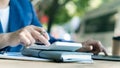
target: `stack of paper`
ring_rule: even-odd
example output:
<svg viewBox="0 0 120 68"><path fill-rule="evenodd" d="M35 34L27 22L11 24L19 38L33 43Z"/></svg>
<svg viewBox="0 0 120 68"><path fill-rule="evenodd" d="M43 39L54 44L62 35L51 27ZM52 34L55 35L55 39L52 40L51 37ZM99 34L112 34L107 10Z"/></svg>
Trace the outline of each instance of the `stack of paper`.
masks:
<svg viewBox="0 0 120 68"><path fill-rule="evenodd" d="M76 50L82 47L82 44L78 43L63 42L57 42L53 43L53 44L49 46L34 44L33 43L30 47L23 49L22 54L26 56L30 56L43 58L48 59L59 62L77 62L92 63L93 61L91 55L93 54L89 53L85 53L79 52L75 52Z"/></svg>
<svg viewBox="0 0 120 68"><path fill-rule="evenodd" d="M63 42L57 42L47 47L43 45L44 46L34 44L34 45L31 46L27 48L23 48L22 52L21 53L19 52L9 52L2 54L0 54L0 58L11 59L26 60L45 61L49 61L64 62L73 62L88 63L93 63L92 57L92 53L74 52L76 51L76 50L82 47L83 46L79 43L75 43Z"/></svg>
<svg viewBox="0 0 120 68"><path fill-rule="evenodd" d="M24 56L20 53L22 52L7 52L3 54L0 54L0 59L10 59L17 60L21 60L34 61L52 61L49 59L40 58L32 57Z"/></svg>

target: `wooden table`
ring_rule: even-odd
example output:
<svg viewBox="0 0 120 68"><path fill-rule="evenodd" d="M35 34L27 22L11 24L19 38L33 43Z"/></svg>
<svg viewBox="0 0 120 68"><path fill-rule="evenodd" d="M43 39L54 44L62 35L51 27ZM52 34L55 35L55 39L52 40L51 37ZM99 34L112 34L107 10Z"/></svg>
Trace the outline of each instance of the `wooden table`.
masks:
<svg viewBox="0 0 120 68"><path fill-rule="evenodd" d="M57 63L53 62L41 61L42 62L34 61L28 61L14 60L0 59L0 68L120 68L120 62L110 61L95 60L94 59L94 63L90 64L86 64L76 63Z"/></svg>

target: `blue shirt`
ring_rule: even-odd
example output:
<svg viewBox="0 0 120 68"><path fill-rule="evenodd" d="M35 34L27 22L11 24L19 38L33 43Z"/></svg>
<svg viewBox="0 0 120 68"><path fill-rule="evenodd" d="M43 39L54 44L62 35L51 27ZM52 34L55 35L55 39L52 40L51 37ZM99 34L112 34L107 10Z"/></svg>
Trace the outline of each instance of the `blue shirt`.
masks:
<svg viewBox="0 0 120 68"><path fill-rule="evenodd" d="M28 0L10 0L9 7L10 5L10 9L9 12L10 12L8 24L9 24L8 29L7 33L8 32L13 32L18 30L24 27L29 25L33 25L42 27L42 26L37 17L33 8L33 6L32 6L30 1ZM11 46L7 47L6 47L2 49L1 50L13 51L11 52L16 51L20 51L20 50L22 47L22 45L19 45L15 47L9 47Z"/></svg>
<svg viewBox="0 0 120 68"><path fill-rule="evenodd" d="M8 21L9 24L7 33L8 32L13 32L18 30L24 27L29 25L33 25L37 26L42 27L42 26L38 19L31 3L29 0L10 0L9 7L10 5L10 9L9 13L10 11L9 15L10 13L9 18L9 23ZM19 45L15 47L9 47L11 46L7 47L6 47L2 49L0 49L2 50L0 51L5 50L12 52L17 52L21 50L22 49L22 45ZM66 41L61 39L57 39L53 38L50 34L50 41L49 39L50 43L52 43L56 41Z"/></svg>

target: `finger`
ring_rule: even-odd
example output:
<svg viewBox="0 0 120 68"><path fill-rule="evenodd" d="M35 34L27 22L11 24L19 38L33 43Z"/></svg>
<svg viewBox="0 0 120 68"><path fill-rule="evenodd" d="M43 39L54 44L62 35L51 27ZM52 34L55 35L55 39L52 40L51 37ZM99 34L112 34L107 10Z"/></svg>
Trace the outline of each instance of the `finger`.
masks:
<svg viewBox="0 0 120 68"><path fill-rule="evenodd" d="M43 44L50 45L49 41L47 40L49 39L47 39L42 35L38 32L36 31L35 30L33 34L32 32L32 34L35 39L36 40L43 43Z"/></svg>
<svg viewBox="0 0 120 68"><path fill-rule="evenodd" d="M100 53L97 51L93 51L91 52L95 55L98 55Z"/></svg>
<svg viewBox="0 0 120 68"><path fill-rule="evenodd" d="M104 56L108 56L108 54L105 48L99 40L99 44L101 47L101 52L102 52L106 55Z"/></svg>
<svg viewBox="0 0 120 68"><path fill-rule="evenodd" d="M40 33L47 39L49 40L50 39L48 34L44 28L38 27L41 29Z"/></svg>
<svg viewBox="0 0 120 68"><path fill-rule="evenodd" d="M41 31L40 33L47 39L49 40L50 39L48 33L45 31Z"/></svg>
<svg viewBox="0 0 120 68"><path fill-rule="evenodd" d="M42 35L38 38L41 38L39 40L43 43L49 46L50 44L48 40Z"/></svg>
<svg viewBox="0 0 120 68"><path fill-rule="evenodd" d="M99 41L92 40L88 42L91 44L92 47L93 45L93 50L96 50L101 52L102 50L102 46L103 46L101 42ZM90 43L90 42L91 42L92 43Z"/></svg>
<svg viewBox="0 0 120 68"><path fill-rule="evenodd" d="M33 28L39 32L44 36L45 36L45 38L49 40L50 39L48 34L44 28L40 27L32 26Z"/></svg>
<svg viewBox="0 0 120 68"><path fill-rule="evenodd" d="M95 55L97 55L101 52L99 51L93 51L91 52ZM105 49L104 48L102 52L106 55L104 56L108 56L108 55Z"/></svg>
<svg viewBox="0 0 120 68"><path fill-rule="evenodd" d="M29 46L30 44L30 40L26 37L24 33L20 34L20 42L24 44L25 46Z"/></svg>
<svg viewBox="0 0 120 68"><path fill-rule="evenodd" d="M92 51L92 46L83 46L83 47L75 51L82 52L88 52Z"/></svg>
<svg viewBox="0 0 120 68"><path fill-rule="evenodd" d="M91 49L91 51L94 55L98 55L100 51L101 53L102 51L102 46L101 48L102 45L98 42L90 42L92 43L88 45L91 46L92 51ZM87 43L88 43L88 42L87 41Z"/></svg>
<svg viewBox="0 0 120 68"><path fill-rule="evenodd" d="M26 31L25 37L26 36L30 41L30 45L36 42L35 41L35 40L30 33L31 32Z"/></svg>
<svg viewBox="0 0 120 68"><path fill-rule="evenodd" d="M108 56L108 54L105 48L103 48L103 53L106 55L104 56Z"/></svg>
<svg viewBox="0 0 120 68"><path fill-rule="evenodd" d="M100 47L100 52L102 52L104 47L100 41L98 41L99 49Z"/></svg>

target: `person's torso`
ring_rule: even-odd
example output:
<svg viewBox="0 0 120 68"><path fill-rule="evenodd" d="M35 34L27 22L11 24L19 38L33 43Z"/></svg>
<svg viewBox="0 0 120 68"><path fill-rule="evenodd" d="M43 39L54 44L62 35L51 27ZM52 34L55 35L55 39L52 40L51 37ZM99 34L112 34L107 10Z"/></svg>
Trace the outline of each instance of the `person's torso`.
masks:
<svg viewBox="0 0 120 68"><path fill-rule="evenodd" d="M28 0L10 0L9 7L10 5L9 10L9 15L7 15L8 17L7 21L8 20L6 23L8 24L6 25L7 27L6 31L9 32L13 32L18 30L26 26L31 25L32 21L32 16L33 18L32 13L32 9ZM10 47L10 46L3 49L1 50L5 50L15 52L20 51L20 50L22 47L22 45L19 45L15 47ZM4 24L3 27L5 26Z"/></svg>

